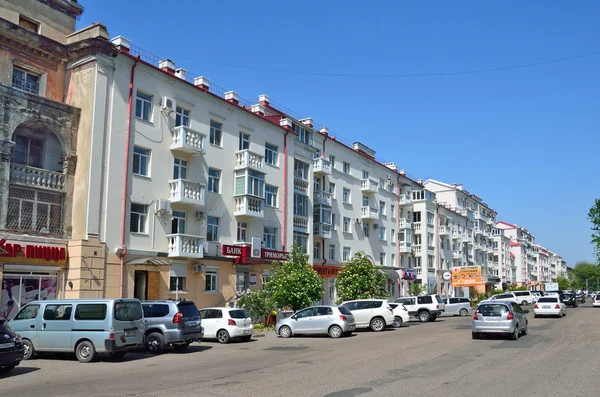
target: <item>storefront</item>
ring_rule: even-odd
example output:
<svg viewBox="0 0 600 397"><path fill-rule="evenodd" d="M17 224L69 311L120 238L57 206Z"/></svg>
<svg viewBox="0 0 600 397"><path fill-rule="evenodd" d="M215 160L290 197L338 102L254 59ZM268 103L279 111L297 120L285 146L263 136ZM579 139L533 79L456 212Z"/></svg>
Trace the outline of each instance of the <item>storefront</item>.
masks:
<svg viewBox="0 0 600 397"><path fill-rule="evenodd" d="M404 272L400 269L392 267L383 267L382 270L386 278L386 289L390 297L395 298L401 296L400 293L401 288L400 283Z"/></svg>
<svg viewBox="0 0 600 397"><path fill-rule="evenodd" d="M65 285L65 271L67 259L67 244L35 243L31 241L21 241L0 239L0 275L2 279L2 289L0 299L0 318L10 318L15 315L19 308L31 301L39 299L43 300L60 298L64 296Z"/></svg>
<svg viewBox="0 0 600 397"><path fill-rule="evenodd" d="M337 292L335 284L338 275L342 268L342 266L330 265L313 265L312 268L322 277L323 283L324 292L323 297L320 304L329 305L335 305L337 300Z"/></svg>

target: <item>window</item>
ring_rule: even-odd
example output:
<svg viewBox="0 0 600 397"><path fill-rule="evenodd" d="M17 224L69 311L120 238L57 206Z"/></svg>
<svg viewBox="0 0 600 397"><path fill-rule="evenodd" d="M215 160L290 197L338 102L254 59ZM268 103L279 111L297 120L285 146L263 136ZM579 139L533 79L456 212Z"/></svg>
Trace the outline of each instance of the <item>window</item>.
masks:
<svg viewBox="0 0 600 397"><path fill-rule="evenodd" d="M362 172L362 178L363 180L368 179L369 179L369 172L364 170Z"/></svg>
<svg viewBox="0 0 600 397"><path fill-rule="evenodd" d="M395 231L395 229L391 229L391 241L392 243L396 243L397 239L396 229Z"/></svg>
<svg viewBox="0 0 600 397"><path fill-rule="evenodd" d="M19 26L27 30L37 33L39 32L39 23L33 21L20 15L19 16Z"/></svg>
<svg viewBox="0 0 600 397"><path fill-rule="evenodd" d="M15 135L15 145L13 151L13 162L17 164L38 168L42 168L43 140L33 138L21 135Z"/></svg>
<svg viewBox="0 0 600 397"><path fill-rule="evenodd" d="M342 257L342 261L344 262L348 262L350 260L351 254L351 247L343 247Z"/></svg>
<svg viewBox="0 0 600 397"><path fill-rule="evenodd" d="M432 255L428 255L428 268L432 268L436 267L434 265L434 256Z"/></svg>
<svg viewBox="0 0 600 397"><path fill-rule="evenodd" d="M386 253L382 252L381 251L379 261L381 266L385 266L386 264Z"/></svg>
<svg viewBox="0 0 600 397"><path fill-rule="evenodd" d="M9 190L9 196L7 210L7 228L10 229L26 231L33 231L45 233L60 233L62 229L62 210L63 198L61 194L55 194L36 190L19 188L11 186Z"/></svg>
<svg viewBox="0 0 600 397"><path fill-rule="evenodd" d="M277 229L272 227L264 227L263 238L266 250L267 249L277 249Z"/></svg>
<svg viewBox="0 0 600 397"><path fill-rule="evenodd" d="M136 96L136 117L143 120L147 121L151 121L152 115L152 102L153 96L137 91Z"/></svg>
<svg viewBox="0 0 600 397"><path fill-rule="evenodd" d="M172 214L172 224L171 233L174 234L185 234L185 219L186 213L181 211L173 211Z"/></svg>
<svg viewBox="0 0 600 397"><path fill-rule="evenodd" d="M347 217L343 217L343 232L346 233L350 233L350 226L351 218Z"/></svg>
<svg viewBox="0 0 600 397"><path fill-rule="evenodd" d="M169 290L172 291L186 291L186 277L171 276L170 279L170 283Z"/></svg>
<svg viewBox="0 0 600 397"><path fill-rule="evenodd" d="M274 145L267 143L265 145L265 159L266 163L272 165L277 166L278 164L278 147Z"/></svg>
<svg viewBox="0 0 600 397"><path fill-rule="evenodd" d="M133 159L133 174L144 176L149 176L150 150L146 149L136 146L134 146Z"/></svg>
<svg viewBox="0 0 600 397"><path fill-rule="evenodd" d="M342 199L343 203L351 203L351 193L350 189L347 188L343 188L343 195Z"/></svg>
<svg viewBox="0 0 600 397"><path fill-rule="evenodd" d="M392 203L390 205L390 216L391 218L395 218L395 205L396 204Z"/></svg>
<svg viewBox="0 0 600 397"><path fill-rule="evenodd" d="M419 211L417 212L413 212L413 222L417 223L420 222L421 222L421 212Z"/></svg>
<svg viewBox="0 0 600 397"><path fill-rule="evenodd" d="M369 197L365 195L363 195L362 198L362 206L364 207L368 207L369 205Z"/></svg>
<svg viewBox="0 0 600 397"><path fill-rule="evenodd" d="M386 215L386 206L384 201L380 201L379 203L379 207L380 215Z"/></svg>
<svg viewBox="0 0 600 397"><path fill-rule="evenodd" d="M207 219L207 241L212 242L218 242L219 240L219 218L210 216Z"/></svg>
<svg viewBox="0 0 600 397"><path fill-rule="evenodd" d="M130 232L137 233L146 233L146 226L147 220L148 206L146 205L131 203L130 208Z"/></svg>
<svg viewBox="0 0 600 397"><path fill-rule="evenodd" d="M237 241L240 242L246 242L247 238L247 232L248 224L244 222L238 222L237 225Z"/></svg>
<svg viewBox="0 0 600 397"><path fill-rule="evenodd" d="M294 123L292 127L293 130L297 135L296 139L304 143L309 145L313 145L313 132L308 129Z"/></svg>
<svg viewBox="0 0 600 397"><path fill-rule="evenodd" d="M335 257L336 245L334 244L329 244L328 260L332 260L335 261Z"/></svg>
<svg viewBox="0 0 600 397"><path fill-rule="evenodd" d="M131 301L127 302L115 302L114 307L114 318L119 321L136 321L142 319L143 315L143 310L141 304L138 302Z"/></svg>
<svg viewBox="0 0 600 397"><path fill-rule="evenodd" d="M276 207L278 206L278 187L271 185L265 185L265 203L267 206Z"/></svg>
<svg viewBox="0 0 600 397"><path fill-rule="evenodd" d="M209 139L211 144L214 145L218 146L222 146L222 124L211 120L210 123L210 137Z"/></svg>
<svg viewBox="0 0 600 397"><path fill-rule="evenodd" d="M270 270L268 269L263 269L262 278L262 287L264 288L270 276Z"/></svg>
<svg viewBox="0 0 600 397"><path fill-rule="evenodd" d="M173 179L186 179L187 173L187 161L175 157L174 162L174 168Z"/></svg>
<svg viewBox="0 0 600 397"><path fill-rule="evenodd" d="M295 160L294 165L294 176L301 179L308 181L309 179L309 166L308 164L298 160Z"/></svg>
<svg viewBox="0 0 600 397"><path fill-rule="evenodd" d="M364 237L368 238L370 235L370 227L369 229L370 223L366 222L363 222L363 231Z"/></svg>
<svg viewBox="0 0 600 397"><path fill-rule="evenodd" d="M39 93L40 80L40 76L17 68L13 68L12 81L12 87L26 92L38 95Z"/></svg>
<svg viewBox="0 0 600 397"><path fill-rule="evenodd" d="M318 192L322 191L321 186L321 179L317 177L313 177L313 190L314 192Z"/></svg>
<svg viewBox="0 0 600 397"><path fill-rule="evenodd" d="M332 230L336 231L336 215L335 213L331 213L331 220Z"/></svg>
<svg viewBox="0 0 600 397"><path fill-rule="evenodd" d="M205 292L216 292L218 291L217 284L217 269L207 269L205 273Z"/></svg>
<svg viewBox="0 0 600 397"><path fill-rule="evenodd" d="M427 214L427 224L429 225L433 225L434 223L434 214L429 212Z"/></svg>
<svg viewBox="0 0 600 397"><path fill-rule="evenodd" d="M321 158L321 151L320 149L316 149L313 153L313 158L316 159Z"/></svg>
<svg viewBox="0 0 600 397"><path fill-rule="evenodd" d="M307 254L308 246L308 235L301 233L296 233L296 231L293 235L293 244L299 247L301 251L305 254Z"/></svg>
<svg viewBox="0 0 600 397"><path fill-rule="evenodd" d="M106 304L78 304L76 307L74 316L75 320L87 320L91 321L96 320L106 320L107 306Z"/></svg>
<svg viewBox="0 0 600 397"><path fill-rule="evenodd" d="M250 142L250 135L242 132L240 132L239 135L239 143L238 150L249 150Z"/></svg>
<svg viewBox="0 0 600 397"><path fill-rule="evenodd" d="M245 171L236 171L235 178L235 195L250 195L262 198L266 197L265 196L265 181L264 179L265 175L259 172L251 170L247 170Z"/></svg>
<svg viewBox="0 0 600 397"><path fill-rule="evenodd" d="M379 226L379 239L382 240L386 240L386 228L382 226Z"/></svg>
<svg viewBox="0 0 600 397"><path fill-rule="evenodd" d="M391 266L395 266L396 264L396 256L395 254L391 254Z"/></svg>
<svg viewBox="0 0 600 397"><path fill-rule="evenodd" d="M346 162L343 162L343 172L346 174L350 174L351 170L351 168L350 163Z"/></svg>
<svg viewBox="0 0 600 397"><path fill-rule="evenodd" d="M178 106L176 108L175 127L180 126L189 127L190 125L190 111L185 109Z"/></svg>
<svg viewBox="0 0 600 397"><path fill-rule="evenodd" d="M309 205L308 197L300 194L294 193L294 210L293 214L299 216L308 217L308 213Z"/></svg>
<svg viewBox="0 0 600 397"><path fill-rule="evenodd" d="M331 195L332 199L335 199L335 183L329 182L328 187L328 191Z"/></svg>
<svg viewBox="0 0 600 397"><path fill-rule="evenodd" d="M425 295L427 296L418 296L417 299L417 303L420 304L432 304L433 302L433 300L431 296Z"/></svg>
<svg viewBox="0 0 600 397"><path fill-rule="evenodd" d="M220 193L220 179L221 171L213 168L209 168L208 175L208 191L211 192L216 193Z"/></svg>
<svg viewBox="0 0 600 397"><path fill-rule="evenodd" d="M47 321L48 320L70 320L72 311L72 305L47 305L44 311L43 316L43 320Z"/></svg>
<svg viewBox="0 0 600 397"><path fill-rule="evenodd" d="M335 169L335 156L331 155L329 155L329 160L331 164L331 168L334 169Z"/></svg>
<svg viewBox="0 0 600 397"><path fill-rule="evenodd" d="M313 245L313 259L321 259L321 243L319 242L314 242Z"/></svg>

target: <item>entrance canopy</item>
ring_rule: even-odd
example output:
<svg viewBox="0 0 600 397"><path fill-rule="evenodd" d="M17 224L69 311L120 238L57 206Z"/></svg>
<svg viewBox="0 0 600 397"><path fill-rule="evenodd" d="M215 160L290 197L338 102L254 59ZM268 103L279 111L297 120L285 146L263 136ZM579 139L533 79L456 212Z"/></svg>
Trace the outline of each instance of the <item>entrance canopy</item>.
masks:
<svg viewBox="0 0 600 397"><path fill-rule="evenodd" d="M166 266L170 266L172 262L168 259L159 257L146 257L144 258L136 258L131 260L126 263L128 265L145 265Z"/></svg>

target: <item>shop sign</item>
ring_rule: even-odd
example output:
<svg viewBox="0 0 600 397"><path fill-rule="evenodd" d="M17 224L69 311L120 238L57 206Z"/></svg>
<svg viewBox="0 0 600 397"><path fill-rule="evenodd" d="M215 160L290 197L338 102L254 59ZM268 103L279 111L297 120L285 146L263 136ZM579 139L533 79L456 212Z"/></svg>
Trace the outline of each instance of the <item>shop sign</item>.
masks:
<svg viewBox="0 0 600 397"><path fill-rule="evenodd" d="M404 269L404 273L402 278L406 280L415 280L417 279L417 275L415 270L411 269Z"/></svg>
<svg viewBox="0 0 600 397"><path fill-rule="evenodd" d="M241 257L243 262L246 258L251 259L251 246L223 245L222 246L222 255L226 256ZM261 248L260 259L268 261L278 261L287 260L288 252L272 250Z"/></svg>
<svg viewBox="0 0 600 397"><path fill-rule="evenodd" d="M0 257L14 258L36 260L60 262L66 261L66 247L60 247L40 245L23 245L15 243L9 243L4 239L0 239L0 250L7 252L0 255Z"/></svg>
<svg viewBox="0 0 600 397"><path fill-rule="evenodd" d="M322 277L336 278L337 277L339 272L342 268L343 267L337 266L316 265L312 265L313 269L314 270Z"/></svg>
<svg viewBox="0 0 600 397"><path fill-rule="evenodd" d="M452 267L452 287L463 287L474 286L482 284L481 275L481 266L472 266L468 267Z"/></svg>

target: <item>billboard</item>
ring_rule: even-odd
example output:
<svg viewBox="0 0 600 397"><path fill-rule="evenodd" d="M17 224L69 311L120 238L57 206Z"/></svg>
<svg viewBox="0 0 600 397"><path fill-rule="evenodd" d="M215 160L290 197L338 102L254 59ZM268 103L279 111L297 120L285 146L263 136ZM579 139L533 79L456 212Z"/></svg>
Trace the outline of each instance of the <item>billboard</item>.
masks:
<svg viewBox="0 0 600 397"><path fill-rule="evenodd" d="M467 267L452 267L452 287L464 287L475 286L486 283L481 279L481 266L471 266Z"/></svg>

